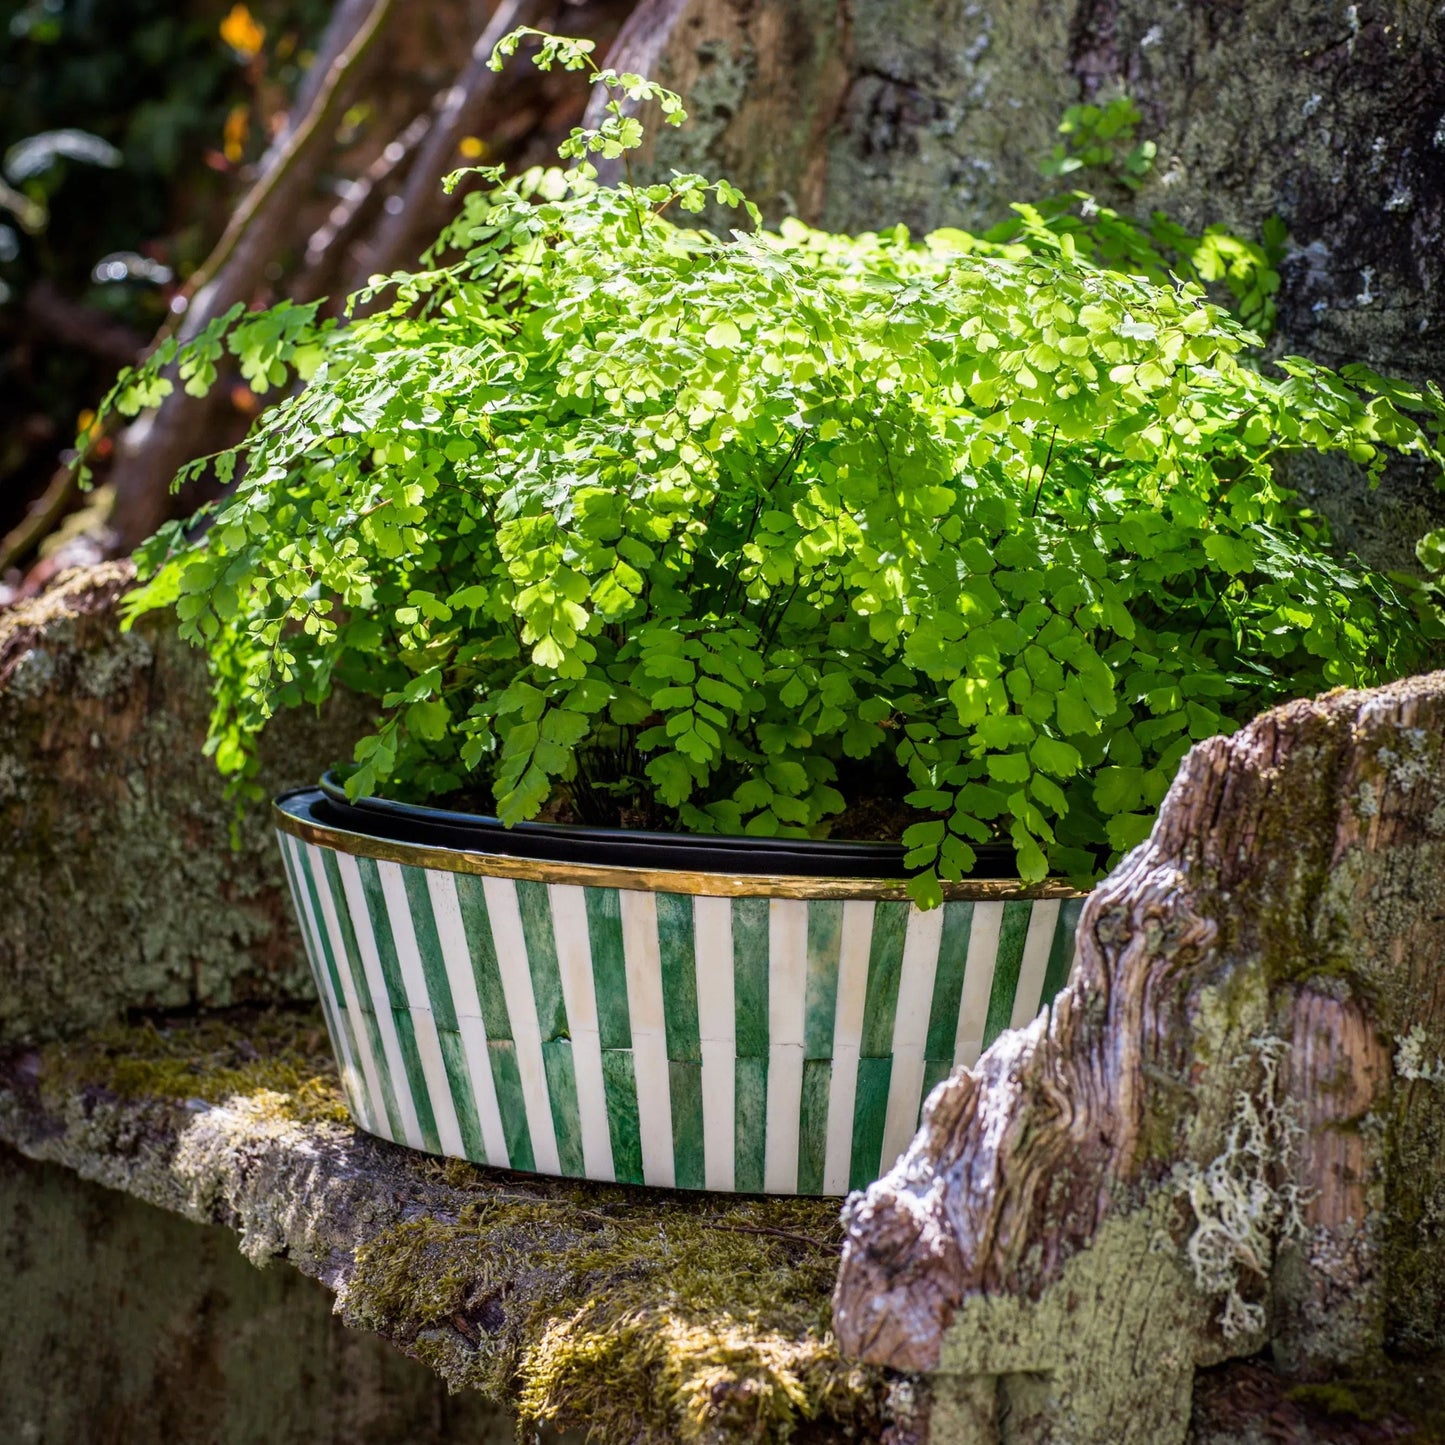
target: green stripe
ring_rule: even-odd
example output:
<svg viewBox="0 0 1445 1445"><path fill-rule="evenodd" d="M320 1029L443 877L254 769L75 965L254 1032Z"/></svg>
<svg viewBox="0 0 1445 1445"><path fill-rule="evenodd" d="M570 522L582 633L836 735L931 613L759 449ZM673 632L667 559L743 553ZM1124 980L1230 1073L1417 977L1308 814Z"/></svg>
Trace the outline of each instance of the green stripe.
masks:
<svg viewBox="0 0 1445 1445"><path fill-rule="evenodd" d="M684 1060L670 1060L669 1065L669 1079L675 1175L675 1187L701 1189L705 1184L703 1099L700 1063Z"/></svg>
<svg viewBox="0 0 1445 1445"><path fill-rule="evenodd" d="M738 1058L766 1058L769 1051L768 975L769 971L769 900L761 897L735 898L732 904L736 1046Z"/></svg>
<svg viewBox="0 0 1445 1445"><path fill-rule="evenodd" d="M968 901L950 901L944 905L944 918L924 1056L930 1060L952 1060L958 1023L973 913L973 903Z"/></svg>
<svg viewBox="0 0 1445 1445"><path fill-rule="evenodd" d="M585 1172L575 1067L570 1040L570 1031L557 956L550 893L545 883L519 880L514 884L522 927L528 967L539 1028L549 1103L557 1145L560 1173L576 1178Z"/></svg>
<svg viewBox="0 0 1445 1445"><path fill-rule="evenodd" d="M441 1052L466 1156L473 1161L487 1163L488 1159L475 1106L475 1096L463 1041L458 1030L438 1027L438 1036Z"/></svg>
<svg viewBox="0 0 1445 1445"><path fill-rule="evenodd" d="M619 1182L644 1183L634 1062L631 1051L630 1011L627 990L625 953L619 890L587 887L584 892L602 1058L603 1086L615 1177Z"/></svg>
<svg viewBox="0 0 1445 1445"><path fill-rule="evenodd" d="M342 1051L338 1027L329 1000L330 989L327 981L328 965L321 952L322 942L307 925L303 902L303 888L291 850L289 837L278 834L280 855L293 903L293 910L298 928L302 936L304 950L322 1011L339 1063Z"/></svg>
<svg viewBox="0 0 1445 1445"><path fill-rule="evenodd" d="M366 1110L353 1095L352 1083L358 1081L347 1076L355 1067L354 1063L348 1066L343 1063L349 1057L354 1061L354 1048L344 1007L333 1008L327 977L330 971L329 948L323 933L315 933L307 926L303 903L302 874L307 871L303 861L293 857L289 838L281 835L280 850L299 928L306 944L305 948L326 1027L338 1066L342 1088L353 1117L365 1117Z"/></svg>
<svg viewBox="0 0 1445 1445"><path fill-rule="evenodd" d="M458 874L453 878L488 1044L488 1054L510 1166L520 1170L532 1170L535 1164L509 1015L499 969L483 883L477 876Z"/></svg>
<svg viewBox="0 0 1445 1445"><path fill-rule="evenodd" d="M488 1048L510 1167L529 1171L535 1169L535 1162L527 1120L525 1102L513 1042L508 1039L489 1039Z"/></svg>
<svg viewBox="0 0 1445 1445"><path fill-rule="evenodd" d="M618 890L587 887L584 891L601 1046L603 1051L631 1049L630 1015L627 990L625 957Z"/></svg>
<svg viewBox="0 0 1445 1445"><path fill-rule="evenodd" d="M482 879L469 875L457 874L454 879L464 931L467 937L474 977L488 1041L512 1039L512 1030L494 945Z"/></svg>
<svg viewBox="0 0 1445 1445"><path fill-rule="evenodd" d="M658 893L655 897L657 916L668 1059L674 1061L700 1062L701 1057L694 943L693 903L690 895ZM677 1126L676 1106L674 1104L674 1132Z"/></svg>
<svg viewBox="0 0 1445 1445"><path fill-rule="evenodd" d="M639 1184L644 1183L634 1065L630 1049L605 1049L602 1054L602 1067L615 1175L618 1181Z"/></svg>
<svg viewBox="0 0 1445 1445"><path fill-rule="evenodd" d="M566 1177L582 1177L585 1172L581 1127L577 1101L577 1086L571 1041L566 1039L544 1040L541 1046L559 1158L560 1172Z"/></svg>
<svg viewBox="0 0 1445 1445"><path fill-rule="evenodd" d="M823 1188L829 1094L833 1062L827 1058L806 1058L803 1067L799 1145L799 1164L797 1189L800 1194L822 1194Z"/></svg>
<svg viewBox="0 0 1445 1445"><path fill-rule="evenodd" d="M540 1033L542 1041L570 1038L570 1033L557 958L549 891L545 883L518 880L515 885Z"/></svg>
<svg viewBox="0 0 1445 1445"><path fill-rule="evenodd" d="M436 1024L448 1085L467 1156L483 1162L486 1156L475 1100L475 1089L461 1036L450 983L435 921L426 870L408 866L401 868L430 1005Z"/></svg>
<svg viewBox="0 0 1445 1445"><path fill-rule="evenodd" d="M735 1154L734 1189L740 1192L761 1192L764 1186L766 1085L768 1062L767 1057L738 1057L735 1061Z"/></svg>
<svg viewBox="0 0 1445 1445"><path fill-rule="evenodd" d="M356 860L381 970L391 1005L391 1012L404 1068L425 1148L434 1154L442 1151L425 1075L415 1037L415 1028L398 959L386 901L375 859L361 857Z"/></svg>
<svg viewBox="0 0 1445 1445"><path fill-rule="evenodd" d="M383 1096L383 1106L394 1140L404 1140L406 1136L397 1103L376 1016L376 1005L371 997L350 917L348 904L335 853L322 849L321 855L348 969L358 1001L373 1063Z"/></svg>
<svg viewBox="0 0 1445 1445"><path fill-rule="evenodd" d="M850 1169L850 1189L865 1189L879 1174L890 1081L893 1059L889 1057L864 1057L859 1059L854 1111L852 1150Z"/></svg>
<svg viewBox="0 0 1445 1445"><path fill-rule="evenodd" d="M439 1029L456 1031L458 1024L444 958L435 924L426 870L405 865L401 871L411 914L430 1006Z"/></svg>
<svg viewBox="0 0 1445 1445"><path fill-rule="evenodd" d="M298 875L303 882L310 900L312 917L316 920L316 938L321 948L325 966L329 973L339 1015L339 1022L345 1031L351 1057L360 1074L360 1053L332 947L315 882L306 858L297 856L296 863ZM364 1074L357 1081L365 1088Z"/></svg>
<svg viewBox="0 0 1445 1445"><path fill-rule="evenodd" d="M875 908L871 941L860 1053L863 1058L891 1057L893 1033L909 907L905 902L879 902Z"/></svg>
<svg viewBox="0 0 1445 1445"><path fill-rule="evenodd" d="M1004 904L992 986L982 1047L986 1049L1010 1024L1032 906L1029 900L1008 902Z"/></svg>
<svg viewBox="0 0 1445 1445"><path fill-rule="evenodd" d="M1061 904L1046 971L1042 994L1042 1003L1049 1004L1067 982L1075 951L1078 921L1086 899L1067 899Z"/></svg>
<svg viewBox="0 0 1445 1445"><path fill-rule="evenodd" d="M841 945L843 904L841 900L815 900L808 903L807 968L805 992L805 1060L830 1060L833 1052L839 960Z"/></svg>

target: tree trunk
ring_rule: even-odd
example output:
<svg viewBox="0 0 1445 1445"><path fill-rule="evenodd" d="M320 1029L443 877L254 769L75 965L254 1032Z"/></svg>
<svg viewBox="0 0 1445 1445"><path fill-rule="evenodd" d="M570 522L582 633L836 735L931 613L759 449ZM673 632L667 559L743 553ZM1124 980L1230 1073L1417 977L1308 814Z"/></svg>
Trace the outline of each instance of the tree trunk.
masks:
<svg viewBox="0 0 1445 1445"><path fill-rule="evenodd" d="M744 187L772 220L789 213L830 228L856 231L904 223L918 235L943 225L979 229L1007 218L1009 204L1045 193L1037 163L1050 151L1065 107L1126 90L1145 112L1142 133L1159 146L1156 167L1140 195L1109 194L1108 201L1145 217L1156 207L1193 229L1219 222L1251 239L1277 213L1291 234L1279 300L1277 349L1308 354L1333 365L1355 360L1419 380L1445 376L1445 10L1422 0L1364 0L1353 6L1323 6L1311 0L1233 0L1227 4L1163 6L1152 0L879 0L647 0L655 24L629 26L610 62L624 70L646 65L687 97L691 123L658 136L654 164L720 172ZM1329 515L1344 544L1383 568L1414 568L1414 541L1445 518L1445 504L1422 469L1401 465L1372 493L1358 468L1334 462L1292 475L1290 480Z"/></svg>
<svg viewBox="0 0 1445 1445"><path fill-rule="evenodd" d="M834 1320L844 1350L870 1362L951 1376L1001 1442L1183 1441L1197 1369L1269 1349L1279 1370L1297 1380L1380 1370L1445 1343L1445 870L1445 673L1366 693L1339 692L1269 712L1235 736L1198 745L1185 761L1152 834L1091 896L1080 921L1080 950L1069 985L1034 1026L1002 1037L972 1071L958 1073L930 1098L920 1135L894 1170L851 1203Z"/></svg>

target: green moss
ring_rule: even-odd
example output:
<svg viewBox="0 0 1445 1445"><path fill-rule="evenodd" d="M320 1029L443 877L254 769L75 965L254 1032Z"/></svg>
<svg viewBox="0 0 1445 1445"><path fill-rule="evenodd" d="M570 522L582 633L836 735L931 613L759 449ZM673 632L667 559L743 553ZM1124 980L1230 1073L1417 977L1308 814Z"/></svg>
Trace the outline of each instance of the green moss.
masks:
<svg viewBox="0 0 1445 1445"><path fill-rule="evenodd" d="M303 1009L237 1010L199 1017L156 1018L137 1025L106 1028L75 1042L50 1044L41 1051L41 1096L53 1101L78 1090L103 1090L119 1097L219 1103L233 1097L265 1097L272 1110L301 1122L351 1122L340 1093L329 1042L319 1012Z"/></svg>
<svg viewBox="0 0 1445 1445"><path fill-rule="evenodd" d="M1352 1386L1338 1381L1294 1387L1288 1395L1297 1403L1306 1405L1332 1417L1367 1422L1377 1422L1381 1417L1379 1411L1362 1401Z"/></svg>
<svg viewBox="0 0 1445 1445"><path fill-rule="evenodd" d="M523 1419L586 1429L589 1439L608 1442L823 1441L876 1432L882 1395L882 1374L842 1360L828 1328L840 1233L835 1201L744 1200L579 1186L550 1199L497 1198L494 1183L454 1219L418 1218L396 1225L359 1250L342 1309L349 1323L395 1335L459 1387L472 1386L514 1405ZM454 1187L467 1166L441 1165Z"/></svg>
<svg viewBox="0 0 1445 1445"><path fill-rule="evenodd" d="M1385 1374L1343 1378L1327 1382L1296 1385L1285 1391L1288 1399L1333 1421L1390 1428L1388 1438L1412 1440L1422 1445L1445 1441L1445 1360L1436 1358L1406 1363Z"/></svg>
<svg viewBox="0 0 1445 1445"><path fill-rule="evenodd" d="M340 1283L340 1311L349 1325L382 1333L441 1374L454 1389L476 1389L528 1420L581 1429L608 1445L699 1445L716 1440L812 1445L880 1433L883 1373L844 1362L830 1333L831 1299L841 1242L838 1201L689 1194L505 1175L460 1161L388 1149L385 1157L398 1168L388 1197L403 1208L382 1227L367 1226ZM255 1109L306 1124L347 1121L321 1016L294 1007L153 1018L41 1049L39 1089L51 1107L98 1096L176 1104L244 1099Z"/></svg>

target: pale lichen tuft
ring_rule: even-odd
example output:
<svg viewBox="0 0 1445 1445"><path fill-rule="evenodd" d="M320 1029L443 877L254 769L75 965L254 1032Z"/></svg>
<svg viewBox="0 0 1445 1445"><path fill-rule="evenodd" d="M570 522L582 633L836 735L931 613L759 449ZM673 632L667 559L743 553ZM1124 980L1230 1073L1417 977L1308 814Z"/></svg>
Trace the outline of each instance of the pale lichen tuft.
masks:
<svg viewBox="0 0 1445 1445"><path fill-rule="evenodd" d="M1262 1037L1253 1041L1253 1052L1262 1076L1257 1091L1240 1090L1223 1151L1203 1169L1194 1164L1177 1170L1178 1186L1194 1216L1196 1225L1183 1246L1196 1284L1202 1293L1223 1299L1219 1325L1226 1339L1233 1341L1261 1333L1265 1324L1264 1305L1247 1297L1246 1280L1254 1280L1259 1290L1268 1282L1279 1242L1303 1237L1305 1230L1301 1209L1304 1201L1297 1186L1288 1182L1299 1128L1288 1105L1279 1098L1280 1064L1288 1046L1280 1038Z"/></svg>

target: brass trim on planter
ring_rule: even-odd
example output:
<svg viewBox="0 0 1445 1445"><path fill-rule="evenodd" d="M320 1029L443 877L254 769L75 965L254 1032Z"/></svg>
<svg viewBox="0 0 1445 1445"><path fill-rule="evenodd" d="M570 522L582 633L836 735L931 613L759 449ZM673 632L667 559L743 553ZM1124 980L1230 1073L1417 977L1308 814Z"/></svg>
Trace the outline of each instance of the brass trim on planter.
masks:
<svg viewBox="0 0 1445 1445"><path fill-rule="evenodd" d="M742 875L717 872L601 866L546 861L420 845L375 837L299 819L272 803L272 821L278 829L307 842L382 861L452 872L550 883L723 897L771 897L801 899L907 900L906 884L899 880L813 877L790 875ZM940 884L945 900L1069 899L1086 897L1086 892L1057 879L1026 885L1011 879L980 879Z"/></svg>

